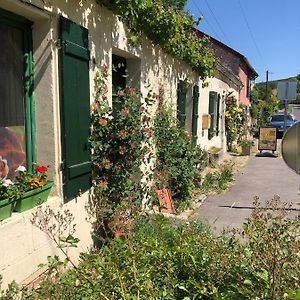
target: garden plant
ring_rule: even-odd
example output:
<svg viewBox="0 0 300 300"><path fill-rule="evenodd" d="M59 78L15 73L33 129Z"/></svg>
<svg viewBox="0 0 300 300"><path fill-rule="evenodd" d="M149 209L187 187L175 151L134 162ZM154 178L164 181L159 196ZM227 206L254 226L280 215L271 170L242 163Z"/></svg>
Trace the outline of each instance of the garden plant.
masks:
<svg viewBox="0 0 300 300"><path fill-rule="evenodd" d="M254 210L243 226L243 230L231 230L219 236L214 235L208 226L193 221L182 223L177 220L168 219L161 215L152 216L144 215L135 220L130 236L111 240L97 252L81 254L79 265L64 272L60 272L63 262L50 260L50 271L37 288L30 290L21 289L14 283L6 292L2 292L0 299L107 299L201 299L266 300L299 299L300 293L299 287L300 265L299 255L300 245L299 237L300 223L298 218L288 218L289 205L282 203L276 197L264 205L259 204L259 198L254 201ZM39 229L49 230L45 224L40 214ZM70 244L75 243L74 238Z"/></svg>

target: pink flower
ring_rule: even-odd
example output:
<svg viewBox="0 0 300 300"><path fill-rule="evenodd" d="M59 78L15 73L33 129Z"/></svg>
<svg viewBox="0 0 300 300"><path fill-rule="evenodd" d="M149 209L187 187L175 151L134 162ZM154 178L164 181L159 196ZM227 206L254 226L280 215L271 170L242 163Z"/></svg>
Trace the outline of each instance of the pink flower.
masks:
<svg viewBox="0 0 300 300"><path fill-rule="evenodd" d="M127 108L123 108L121 111L122 114L127 115L129 114L129 109Z"/></svg>
<svg viewBox="0 0 300 300"><path fill-rule="evenodd" d="M136 89L132 87L128 88L128 94L132 95L133 94L136 92Z"/></svg>
<svg viewBox="0 0 300 300"><path fill-rule="evenodd" d="M119 136L123 138L125 138L127 135L127 133L125 129L121 129L119 132Z"/></svg>
<svg viewBox="0 0 300 300"><path fill-rule="evenodd" d="M106 126L108 122L106 118L100 118L99 123L101 126Z"/></svg>
<svg viewBox="0 0 300 300"><path fill-rule="evenodd" d="M107 64L104 64L103 67L103 72L106 73L108 72L109 68Z"/></svg>
<svg viewBox="0 0 300 300"><path fill-rule="evenodd" d="M119 152L120 154L124 154L128 151L127 150L126 146L123 145L119 147Z"/></svg>
<svg viewBox="0 0 300 300"><path fill-rule="evenodd" d="M117 92L117 96L122 97L125 95L124 91L120 90Z"/></svg>

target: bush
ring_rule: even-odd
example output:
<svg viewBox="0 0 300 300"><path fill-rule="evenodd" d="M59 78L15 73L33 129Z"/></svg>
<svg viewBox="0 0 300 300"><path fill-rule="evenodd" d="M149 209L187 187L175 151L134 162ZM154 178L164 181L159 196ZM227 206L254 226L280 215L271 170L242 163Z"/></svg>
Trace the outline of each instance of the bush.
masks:
<svg viewBox="0 0 300 300"><path fill-rule="evenodd" d="M102 237L106 235L99 232L104 230L109 234L121 227L129 224L132 217L141 209L143 199L147 197L148 188L146 183L142 183L141 178L146 182L148 178L142 170L142 165L147 165L150 161L152 151L150 141L152 133L150 126L150 116L147 110L155 100L151 92L144 96L138 91L131 87L124 90L119 90L114 99L113 107L109 106L107 95L108 90L107 85L108 70L106 65L101 72L97 72L95 78L95 99L91 108L91 125L92 123L90 142L92 155L93 179L93 187L88 207L89 214L96 220L94 223L94 231Z"/></svg>
<svg viewBox="0 0 300 300"><path fill-rule="evenodd" d="M215 192L220 193L228 188L230 182L232 182L233 178L233 165L230 163L224 163L220 165L219 165L215 171L207 173L204 178L203 181L201 188L203 192L209 193L210 192Z"/></svg>
<svg viewBox="0 0 300 300"><path fill-rule="evenodd" d="M163 106L162 106L157 113L154 122L154 133L156 148L156 155L157 159L156 170L157 179L164 182L165 187L170 188L172 196L177 206L183 202L187 202L199 180L201 171L203 170L207 163L207 152L201 149L200 147L193 144L190 135L182 128L177 125L177 121L172 110Z"/></svg>
<svg viewBox="0 0 300 300"><path fill-rule="evenodd" d="M242 235L233 232L217 237L212 234L208 227L194 222L182 224L177 221L169 220L160 215L150 218L146 216L140 218L136 223L132 234L128 239L122 238L112 240L97 253L91 254L82 254L79 266L57 277L51 277L41 283L41 287L32 292L32 296L41 299L110 299L228 299L232 300L273 299L298 299L299 294L300 262L299 258L300 242L299 237L300 223L299 219L287 219L288 206L279 204L278 199L274 199L262 207L256 199L254 206L254 210L244 225Z"/></svg>

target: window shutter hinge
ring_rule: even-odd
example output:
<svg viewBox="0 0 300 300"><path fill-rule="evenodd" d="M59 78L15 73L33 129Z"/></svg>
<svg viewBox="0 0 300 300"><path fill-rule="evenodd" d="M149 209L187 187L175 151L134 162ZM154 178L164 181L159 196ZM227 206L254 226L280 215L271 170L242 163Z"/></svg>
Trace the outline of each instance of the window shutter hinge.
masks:
<svg viewBox="0 0 300 300"><path fill-rule="evenodd" d="M54 44L55 44L55 46L59 49L61 49L63 45L66 45L66 41L62 41L61 39L57 39Z"/></svg>
<svg viewBox="0 0 300 300"><path fill-rule="evenodd" d="M65 168L65 162L61 162L60 165L60 171L63 171Z"/></svg>

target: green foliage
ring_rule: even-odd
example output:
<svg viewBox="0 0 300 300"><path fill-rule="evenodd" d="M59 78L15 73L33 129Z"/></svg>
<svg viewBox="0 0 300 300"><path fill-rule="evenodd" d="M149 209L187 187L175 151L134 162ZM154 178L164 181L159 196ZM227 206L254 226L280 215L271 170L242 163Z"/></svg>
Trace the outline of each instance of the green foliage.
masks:
<svg viewBox="0 0 300 300"><path fill-rule="evenodd" d="M277 97L272 91L271 89L269 93L268 94L268 100L263 100L265 97L265 90L263 86L259 85L256 85L251 92L251 115L255 120L256 118L256 124L254 128L253 129L253 134L258 134L259 127L263 127L268 125L270 118L274 112L278 110L279 106L279 103Z"/></svg>
<svg viewBox="0 0 300 300"><path fill-rule="evenodd" d="M26 192L30 190L38 188L44 186L47 182L48 175L47 174L47 166L36 166L33 172L28 172L24 166L19 166L15 171L16 176L13 182L10 179L0 178L0 200L8 198L12 200L18 199L20 197Z"/></svg>
<svg viewBox="0 0 300 300"><path fill-rule="evenodd" d="M254 299L267 300L299 299L299 287L300 265L299 254L300 244L299 237L300 223L299 219L287 219L288 206L280 204L276 198L262 206L255 200L252 214L244 225L242 235L232 231L218 237L212 234L208 227L194 222L182 224L159 215L150 217L146 216L141 217L135 224L133 232L127 239L123 238L112 240L97 253L89 254L82 254L78 267L62 274L56 279L50 278L43 281L38 288L31 293L34 299L90 299L104 299L108 300L121 299L185 299L250 300Z"/></svg>
<svg viewBox="0 0 300 300"><path fill-rule="evenodd" d="M254 141L251 139L244 139L240 141L239 144L239 145L243 147L244 146L251 146L249 147L254 146Z"/></svg>
<svg viewBox="0 0 300 300"><path fill-rule="evenodd" d="M226 98L225 121L225 127L227 147L228 151L233 151L234 142L240 141L245 134L246 128L247 127L246 122L246 118L244 110L242 106L238 105L237 100L235 97L228 95Z"/></svg>
<svg viewBox="0 0 300 300"><path fill-rule="evenodd" d="M157 181L157 185L170 188L172 196L178 206L180 202L187 202L200 178L200 173L206 165L207 161L207 153L198 146L196 146L192 143L190 135L182 128L177 125L177 121L172 110L164 106L161 106L156 115L154 122L154 135L156 147L156 154L157 160L155 173Z"/></svg>
<svg viewBox="0 0 300 300"><path fill-rule="evenodd" d="M91 122L92 126L90 142L92 151L93 173L93 193L90 199L89 208L93 216L102 224L104 219L108 222L113 221L114 226L124 218L129 218L129 216L141 207L142 200L146 195L147 190L141 183L141 179L147 175L141 173L141 167L143 163L146 164L150 161L152 151L150 147L150 140L152 133L150 126L150 117L147 109L154 101L150 91L145 98L138 91L133 88L129 88L125 90L120 90L113 101L113 108L110 107L107 100L107 93L106 80L108 76L107 69L105 67L101 73L97 73L95 80L95 99L92 105Z"/></svg>
<svg viewBox="0 0 300 300"><path fill-rule="evenodd" d="M206 193L213 192L221 193L222 192L228 188L230 182L232 182L233 178L233 165L230 163L224 163L220 165L219 165L215 171L210 172L205 175L201 188L202 191Z"/></svg>
<svg viewBox="0 0 300 300"><path fill-rule="evenodd" d="M216 62L213 52L208 46L208 40L203 38L199 38L194 28L196 24L192 16L182 10L187 0L116 0L112 1L108 0L98 0L99 3L104 5L114 13L119 16L122 21L126 23L129 29L129 40L133 45L137 45L141 38L142 33L146 35L153 43L159 45L167 53L178 59L183 60L192 66L199 74L202 79L210 77L214 74Z"/></svg>

